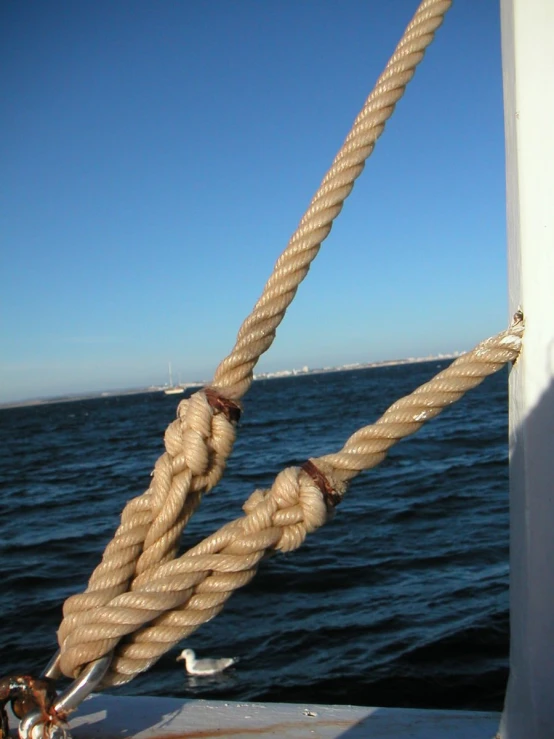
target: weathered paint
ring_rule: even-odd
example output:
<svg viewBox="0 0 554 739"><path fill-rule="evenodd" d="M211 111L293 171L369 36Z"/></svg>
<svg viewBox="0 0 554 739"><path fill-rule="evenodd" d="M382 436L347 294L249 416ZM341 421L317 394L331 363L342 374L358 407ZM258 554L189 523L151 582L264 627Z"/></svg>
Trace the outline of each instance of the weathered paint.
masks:
<svg viewBox="0 0 554 739"><path fill-rule="evenodd" d="M498 727L500 714L456 711L441 711L300 704L266 704L195 700L189 701L170 698L117 697L105 695L94 695L83 703L80 709L71 717L70 730L77 739L113 739L120 737L139 739L246 739L276 737L283 739L418 739L493 739Z"/></svg>
<svg viewBox="0 0 554 739"><path fill-rule="evenodd" d="M554 0L501 0L505 122L510 313L521 306L526 320L522 354L512 371L510 381L510 527L511 531L510 576L510 605L511 621L510 676L501 730L501 739L553 739L554 733L554 316Z"/></svg>

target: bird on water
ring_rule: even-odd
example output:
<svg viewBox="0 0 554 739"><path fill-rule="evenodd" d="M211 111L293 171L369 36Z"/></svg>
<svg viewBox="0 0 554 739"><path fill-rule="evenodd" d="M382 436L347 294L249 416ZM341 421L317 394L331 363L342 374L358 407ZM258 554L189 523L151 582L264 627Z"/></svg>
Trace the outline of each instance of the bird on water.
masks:
<svg viewBox="0 0 554 739"><path fill-rule="evenodd" d="M186 671L190 674L200 676L205 675L205 676L218 674L237 662L237 658L225 658L215 659L211 658L197 659L194 650L190 649L184 649L176 659L176 661L184 660Z"/></svg>

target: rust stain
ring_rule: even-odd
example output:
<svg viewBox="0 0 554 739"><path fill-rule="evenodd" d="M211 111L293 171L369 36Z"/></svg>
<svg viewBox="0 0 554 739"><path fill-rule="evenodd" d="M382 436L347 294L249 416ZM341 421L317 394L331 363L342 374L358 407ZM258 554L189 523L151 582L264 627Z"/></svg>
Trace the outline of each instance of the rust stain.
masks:
<svg viewBox="0 0 554 739"><path fill-rule="evenodd" d="M212 737L253 736L260 736L264 734L269 734L290 729L304 729L317 730L318 728L327 727L350 728L356 721L342 719L344 720L335 720L310 722L306 721L282 722L269 725L268 726L247 728L243 727L227 728L218 728L181 733L167 733L154 736L148 739L208 739Z"/></svg>

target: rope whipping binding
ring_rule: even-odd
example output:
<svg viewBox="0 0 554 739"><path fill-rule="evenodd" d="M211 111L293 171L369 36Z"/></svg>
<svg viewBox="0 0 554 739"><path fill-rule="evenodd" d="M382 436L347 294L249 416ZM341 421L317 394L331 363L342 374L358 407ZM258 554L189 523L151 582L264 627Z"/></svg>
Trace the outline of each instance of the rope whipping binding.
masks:
<svg viewBox="0 0 554 739"><path fill-rule="evenodd" d="M183 596L178 583L164 583L165 605L160 612L158 597L152 592L161 570L175 558L182 531L199 504L203 494L213 488L220 479L235 439L235 428L240 412L239 401L251 385L254 367L260 355L269 348L286 310L343 205L394 108L451 4L451 0L425 0L420 5L374 89L366 101L343 145L275 268L251 314L241 326L234 349L216 370L212 385L180 403L177 418L167 429L164 440L166 450L155 464L151 485L145 493L129 502L122 513L120 525L104 553L102 561L92 574L85 592L68 598L64 606L64 617L58 633L61 650L60 667L64 675L74 678L91 659L90 644L99 644L91 623L92 611L114 614L109 608L123 597L139 600L143 609L151 606L150 620L161 616L162 611L181 608ZM119 636L119 624L115 622L100 651L105 655ZM128 680L117 677L117 658L105 681L105 685ZM165 651L173 645L168 641Z"/></svg>

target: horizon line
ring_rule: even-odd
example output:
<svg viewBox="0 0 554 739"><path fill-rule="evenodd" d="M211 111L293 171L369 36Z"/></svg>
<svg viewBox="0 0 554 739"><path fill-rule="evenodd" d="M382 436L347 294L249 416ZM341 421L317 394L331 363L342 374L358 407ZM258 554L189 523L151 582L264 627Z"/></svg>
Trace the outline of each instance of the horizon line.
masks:
<svg viewBox="0 0 554 739"><path fill-rule="evenodd" d="M434 355L423 357L412 357L371 362L350 363L343 365L315 368L303 367L299 369L273 371L254 374L253 381L294 377L312 374L322 374L345 371L350 371L408 364L454 359L465 353L460 351L456 351L451 353ZM127 395L133 395L162 392L169 386L165 384L128 388L120 388L113 390L95 391L38 397L0 403L0 410L41 405L47 405L108 397L112 398ZM184 389L207 386L210 381L189 381L180 383L178 386Z"/></svg>

